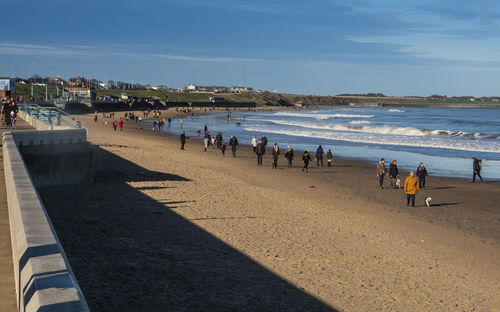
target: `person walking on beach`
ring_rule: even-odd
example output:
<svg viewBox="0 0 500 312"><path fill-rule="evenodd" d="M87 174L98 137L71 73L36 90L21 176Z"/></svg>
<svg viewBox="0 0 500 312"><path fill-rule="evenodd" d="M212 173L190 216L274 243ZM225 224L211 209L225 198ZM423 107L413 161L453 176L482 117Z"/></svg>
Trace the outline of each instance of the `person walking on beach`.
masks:
<svg viewBox="0 0 500 312"><path fill-rule="evenodd" d="M332 161L333 159L333 155L331 149L329 149L327 153L327 163L328 167L331 167Z"/></svg>
<svg viewBox="0 0 500 312"><path fill-rule="evenodd" d="M207 149L209 144L209 140L207 136L206 135L203 141L204 145L204 152L207 152Z"/></svg>
<svg viewBox="0 0 500 312"><path fill-rule="evenodd" d="M170 117L168 119L168 127L169 129L171 125L171 121L172 121Z"/></svg>
<svg viewBox="0 0 500 312"><path fill-rule="evenodd" d="M405 192L407 195L407 206L409 206L410 202L410 198L412 203L412 207L415 207L415 196L416 194L419 190L418 182L418 178L415 176L413 171L410 171L410 172L409 176L405 179L404 188Z"/></svg>
<svg viewBox="0 0 500 312"><path fill-rule="evenodd" d="M179 122L180 122L180 126L182 129L183 125L183 119L181 118Z"/></svg>
<svg viewBox="0 0 500 312"><path fill-rule="evenodd" d="M263 140L260 140L256 148L256 152L257 156L258 166L262 166L262 159L265 152L265 147L262 141Z"/></svg>
<svg viewBox="0 0 500 312"><path fill-rule="evenodd" d="M422 161L417 169L416 174L419 180L419 189L425 189L426 178L428 177L427 171L423 163Z"/></svg>
<svg viewBox="0 0 500 312"><path fill-rule="evenodd" d="M235 136L231 136L229 143L230 148L231 146L233 158L234 157L236 156L236 151L239 146L237 138Z"/></svg>
<svg viewBox="0 0 500 312"><path fill-rule="evenodd" d="M257 143L257 139L255 135L254 135L251 141L251 143L253 148L253 152L256 153Z"/></svg>
<svg viewBox="0 0 500 312"><path fill-rule="evenodd" d="M293 148L292 150L290 146L288 146L286 151L284 155L285 157L288 161L288 168L291 168L292 166L292 162L294 157L294 153Z"/></svg>
<svg viewBox="0 0 500 312"><path fill-rule="evenodd" d="M222 141L223 143L223 138L221 132L218 132L217 137L216 135L216 140L217 148L220 149L221 149Z"/></svg>
<svg viewBox="0 0 500 312"><path fill-rule="evenodd" d="M321 162L321 166L323 166L323 156L324 152L322 147L320 144L316 152L316 162L318 167Z"/></svg>
<svg viewBox="0 0 500 312"><path fill-rule="evenodd" d="M280 153L280 151L277 143L275 143L272 151L273 163L272 169L277 169L278 160Z"/></svg>
<svg viewBox="0 0 500 312"><path fill-rule="evenodd" d="M304 163L304 167L303 167L302 171L306 171L304 172L308 173L308 166L311 159L310 155L309 150L307 147L303 154L302 158Z"/></svg>
<svg viewBox="0 0 500 312"><path fill-rule="evenodd" d="M383 183L384 177L387 172L387 170L385 164L385 159L383 158L382 157L380 161L377 165L377 175L379 178L379 186L382 190L383 188Z"/></svg>
<svg viewBox="0 0 500 312"><path fill-rule="evenodd" d="M396 180L399 173L396 160L393 160L389 167L389 175L391 179L391 188L395 189L396 187Z"/></svg>
<svg viewBox="0 0 500 312"><path fill-rule="evenodd" d="M117 127L117 121L115 120L114 119L113 124L114 131L116 131Z"/></svg>
<svg viewBox="0 0 500 312"><path fill-rule="evenodd" d="M123 129L124 122L123 121L120 117L119 126L121 132Z"/></svg>
<svg viewBox="0 0 500 312"><path fill-rule="evenodd" d="M264 134L262 137L262 141L264 145L264 147L266 147L268 143L268 140L266 136Z"/></svg>
<svg viewBox="0 0 500 312"><path fill-rule="evenodd" d="M207 135L208 129L207 125L205 123L204 127L204 131L205 137Z"/></svg>
<svg viewBox="0 0 500 312"><path fill-rule="evenodd" d="M476 179L476 174L481 180L482 183L483 181L483 180L480 174L481 168L481 163L477 158L473 157L473 178L472 182L474 183Z"/></svg>
<svg viewBox="0 0 500 312"><path fill-rule="evenodd" d="M220 147L222 154L222 156L225 156L226 144L223 142L221 142L221 147Z"/></svg>
<svg viewBox="0 0 500 312"><path fill-rule="evenodd" d="M181 148L179 149L184 150L184 146L186 141L186 136L184 131L183 131L180 136Z"/></svg>

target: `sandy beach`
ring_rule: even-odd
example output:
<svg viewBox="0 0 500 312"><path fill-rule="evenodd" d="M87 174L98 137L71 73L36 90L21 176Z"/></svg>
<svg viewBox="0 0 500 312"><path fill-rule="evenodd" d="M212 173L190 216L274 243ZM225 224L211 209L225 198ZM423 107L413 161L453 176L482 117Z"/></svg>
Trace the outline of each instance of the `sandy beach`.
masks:
<svg viewBox="0 0 500 312"><path fill-rule="evenodd" d="M500 183L473 183L464 179L429 177L426 189L418 194L416 207L407 207L404 191L390 189L388 178L383 190L379 189L375 167L358 161L335 158L333 167L317 167L313 163L308 174L301 172L301 154L297 153L293 168L287 168L285 159L281 156L277 170L273 170L270 152L265 154L263 167L257 167L256 155L242 142L235 158L228 149L224 158L216 148L205 153L200 138L188 138L185 150L181 152L178 138L164 133L141 130L139 124L126 120L123 132L112 130L111 119L100 117L95 123L90 115L75 116L88 128L88 138L95 152L95 183L38 189L92 311L474 311L500 311ZM433 207L426 207L423 200L426 195L433 197ZM275 141L268 134L270 146ZM230 134L223 133L226 143Z"/></svg>

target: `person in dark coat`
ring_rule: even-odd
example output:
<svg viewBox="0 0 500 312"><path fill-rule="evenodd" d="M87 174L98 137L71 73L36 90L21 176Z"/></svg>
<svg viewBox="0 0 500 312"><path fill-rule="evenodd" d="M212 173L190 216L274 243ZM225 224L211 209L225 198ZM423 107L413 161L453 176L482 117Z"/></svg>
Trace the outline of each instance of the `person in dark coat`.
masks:
<svg viewBox="0 0 500 312"><path fill-rule="evenodd" d="M260 140L256 148L256 152L257 156L258 166L262 166L262 159L265 152L265 147L262 141L263 140Z"/></svg>
<svg viewBox="0 0 500 312"><path fill-rule="evenodd" d="M262 141L264 145L264 147L266 147L268 142L268 140L266 136L264 134L262 137Z"/></svg>
<svg viewBox="0 0 500 312"><path fill-rule="evenodd" d="M217 137L216 135L216 140L217 148L220 149L221 149L222 141L223 143L223 138L221 132L218 132Z"/></svg>
<svg viewBox="0 0 500 312"><path fill-rule="evenodd" d="M383 183L384 177L387 172L387 170L385 164L385 159L383 158L382 157L380 161L377 165L377 175L379 179L379 186L382 190L383 188Z"/></svg>
<svg viewBox="0 0 500 312"><path fill-rule="evenodd" d="M293 148L292 150L290 146L288 146L287 150L286 150L284 155L285 157L288 161L288 168L291 168L292 166L292 162L294 157L294 153Z"/></svg>
<svg viewBox="0 0 500 312"><path fill-rule="evenodd" d="M273 169L277 169L278 160L280 153L280 151L277 143L275 143L272 151L273 163Z"/></svg>
<svg viewBox="0 0 500 312"><path fill-rule="evenodd" d="M479 160L477 158L473 157L473 178L472 182L474 183L476 178L476 174L481 180L482 183L483 181L483 180L480 174L481 168L481 164Z"/></svg>
<svg viewBox="0 0 500 312"><path fill-rule="evenodd" d="M419 181L419 189L425 189L425 185L427 176L428 176L427 171L422 161L416 171L416 176L418 177Z"/></svg>
<svg viewBox="0 0 500 312"><path fill-rule="evenodd" d="M304 172L308 173L308 166L311 159L310 155L309 150L307 147L303 154L302 158L304 163L304 167L303 167L302 171L306 171Z"/></svg>
<svg viewBox="0 0 500 312"><path fill-rule="evenodd" d="M396 160L393 160L389 167L389 175L391 179L391 186L394 190L396 187L396 180L399 173Z"/></svg>
<svg viewBox="0 0 500 312"><path fill-rule="evenodd" d="M183 131L180 136L181 148L179 149L184 150L184 146L186 141L186 136L184 131Z"/></svg>
<svg viewBox="0 0 500 312"><path fill-rule="evenodd" d="M233 158L234 157L236 156L236 151L239 146L237 138L235 136L231 136L229 143L230 148L231 146Z"/></svg>
<svg viewBox="0 0 500 312"><path fill-rule="evenodd" d="M220 147L222 154L222 156L225 156L226 144L223 142L221 142L221 147Z"/></svg>
<svg viewBox="0 0 500 312"><path fill-rule="evenodd" d="M333 158L333 155L331 149L329 149L327 153L327 161L328 167L331 167L332 162Z"/></svg>
<svg viewBox="0 0 500 312"><path fill-rule="evenodd" d="M317 166L319 166L320 162L322 167L323 165L323 156L324 152L322 147L320 144L319 147L317 149L316 154L316 158Z"/></svg>

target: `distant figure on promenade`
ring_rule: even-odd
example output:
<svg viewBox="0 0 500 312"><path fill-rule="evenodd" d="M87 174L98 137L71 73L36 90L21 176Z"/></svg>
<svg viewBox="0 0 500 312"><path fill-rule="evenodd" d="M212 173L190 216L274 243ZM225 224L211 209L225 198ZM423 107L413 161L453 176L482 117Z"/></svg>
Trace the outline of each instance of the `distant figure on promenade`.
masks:
<svg viewBox="0 0 500 312"><path fill-rule="evenodd" d="M272 151L273 163L272 169L277 169L278 160L280 153L280 151L277 143L275 143Z"/></svg>
<svg viewBox="0 0 500 312"><path fill-rule="evenodd" d="M123 121L120 117L119 126L121 132L123 129L124 122Z"/></svg>
<svg viewBox="0 0 500 312"><path fill-rule="evenodd" d="M223 140L223 138L221 132L218 132L217 137L216 135L216 140L217 148L220 149L221 149L222 144Z"/></svg>
<svg viewBox="0 0 500 312"><path fill-rule="evenodd" d="M316 162L318 167L321 162L321 166L323 166L323 156L324 152L322 147L320 144L316 152Z"/></svg>
<svg viewBox="0 0 500 312"><path fill-rule="evenodd" d="M265 147L262 141L263 140L260 140L256 148L256 152L257 156L258 166L262 166L262 159L265 152Z"/></svg>
<svg viewBox="0 0 500 312"><path fill-rule="evenodd" d="M391 179L391 188L395 189L396 187L396 180L399 173L396 160L393 160L389 167L389 175Z"/></svg>
<svg viewBox="0 0 500 312"><path fill-rule="evenodd" d="M14 111L12 111L14 110L10 111L10 118L11 128L14 129L15 129L16 123L16 115Z"/></svg>
<svg viewBox="0 0 500 312"><path fill-rule="evenodd" d="M483 181L483 180L480 174L481 168L481 163L477 158L473 157L473 178L472 182L474 183L476 179L476 174L481 180L482 183Z"/></svg>
<svg viewBox="0 0 500 312"><path fill-rule="evenodd" d="M256 154L257 142L258 144L256 136L254 135L251 141L252 146L254 154L255 152Z"/></svg>
<svg viewBox="0 0 500 312"><path fill-rule="evenodd" d="M422 162L421 162L418 168L417 167L416 176L418 177L419 181L419 188L421 189L425 189L426 178L428 177L427 171L426 168Z"/></svg>
<svg viewBox="0 0 500 312"><path fill-rule="evenodd" d="M186 141L186 136L184 131L183 131L180 136L181 148L179 149L184 150L184 146Z"/></svg>
<svg viewBox="0 0 500 312"><path fill-rule="evenodd" d="M304 163L304 165L302 171L308 173L308 169L309 163L311 160L310 153L308 148L307 147L303 154L302 159Z"/></svg>
<svg viewBox="0 0 500 312"><path fill-rule="evenodd" d="M328 167L332 167L331 166L333 159L333 155L331 149L329 149L327 153L327 161Z"/></svg>
<svg viewBox="0 0 500 312"><path fill-rule="evenodd" d="M384 177L387 172L387 170L385 164L385 159L383 158L382 157L380 161L377 165L377 175L379 178L379 186L382 190L383 188L383 183Z"/></svg>
<svg viewBox="0 0 500 312"><path fill-rule="evenodd" d="M221 142L221 147L220 147L222 154L222 156L225 156L226 145L225 142Z"/></svg>
<svg viewBox="0 0 500 312"><path fill-rule="evenodd" d="M117 124L118 126L116 119L115 121L114 119L113 124L114 131L116 131L117 127Z"/></svg>
<svg viewBox="0 0 500 312"><path fill-rule="evenodd" d="M236 155L236 151L239 146L237 138L235 136L231 136L229 143L230 148L231 146L232 152L232 156L235 157Z"/></svg>
<svg viewBox="0 0 500 312"><path fill-rule="evenodd" d="M412 206L413 207L415 207L415 196L416 194L419 190L418 182L418 178L415 176L413 171L410 171L410 172L409 176L405 179L404 188L405 192L407 195L407 206L409 206L410 200L411 198Z"/></svg>
<svg viewBox="0 0 500 312"><path fill-rule="evenodd" d="M293 149L289 146L288 146L286 151L285 152L284 157L287 159L288 163L288 168L291 168L292 166L292 162L294 157L294 153Z"/></svg>

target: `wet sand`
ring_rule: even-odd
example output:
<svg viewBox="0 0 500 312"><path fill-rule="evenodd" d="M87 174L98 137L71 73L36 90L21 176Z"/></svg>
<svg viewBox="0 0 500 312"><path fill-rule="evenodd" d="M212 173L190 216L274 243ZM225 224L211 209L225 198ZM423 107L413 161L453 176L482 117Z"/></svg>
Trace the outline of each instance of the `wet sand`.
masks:
<svg viewBox="0 0 500 312"><path fill-rule="evenodd" d="M162 133L141 130L135 122L127 121L123 132L113 130L108 117L93 123L90 116L78 116L89 129L89 141L95 146L95 184L45 188L39 190L92 311L209 311L220 310L277 311L380 310L419 311L494 310L500 308L500 205L500 186L496 183L473 183L463 179L429 177L427 189L417 195L417 208L407 207L404 191L390 189L386 178L385 190L379 189L374 167L357 161L335 158L333 168L312 166L308 174L302 173L297 153L294 168L286 169L286 159L280 158L278 170L271 169L270 152L266 153L263 167L256 167L256 157L249 147L242 146L234 159L229 149L224 158L217 149L204 153L201 140L188 139L185 151L179 150L178 138ZM423 200L426 195L433 197L433 207L425 207Z"/></svg>

